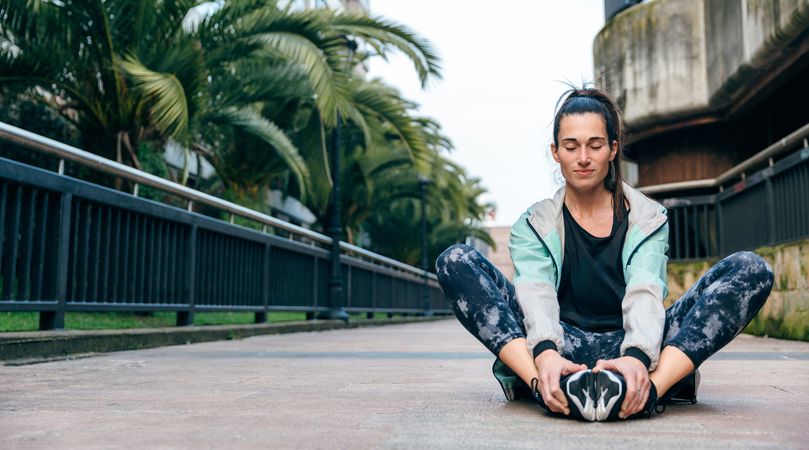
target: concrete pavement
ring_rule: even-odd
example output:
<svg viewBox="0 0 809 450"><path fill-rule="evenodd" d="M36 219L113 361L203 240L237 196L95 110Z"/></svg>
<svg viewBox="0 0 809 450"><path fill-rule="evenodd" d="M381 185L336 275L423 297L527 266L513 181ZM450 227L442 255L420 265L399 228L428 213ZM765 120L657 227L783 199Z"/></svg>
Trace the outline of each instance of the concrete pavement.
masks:
<svg viewBox="0 0 809 450"><path fill-rule="evenodd" d="M614 423L584 423L547 417L529 400L507 403L490 371L492 356L454 320L401 325L254 337L246 339L112 353L94 357L15 367L0 366L0 448L476 448L809 448L809 343L741 336L701 366L702 380L697 405L668 406L666 413L648 420Z"/></svg>

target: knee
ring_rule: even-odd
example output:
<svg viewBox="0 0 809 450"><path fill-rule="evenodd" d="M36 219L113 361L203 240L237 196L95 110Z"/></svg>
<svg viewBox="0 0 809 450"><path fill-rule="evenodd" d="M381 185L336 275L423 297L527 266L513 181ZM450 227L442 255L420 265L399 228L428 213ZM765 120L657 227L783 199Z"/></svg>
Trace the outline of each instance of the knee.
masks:
<svg viewBox="0 0 809 450"><path fill-rule="evenodd" d="M469 260L469 256L478 251L476 249L466 244L459 243L452 245L443 251L437 258L435 262L436 272L439 277L442 275L448 275L451 267L465 263Z"/></svg>
<svg viewBox="0 0 809 450"><path fill-rule="evenodd" d="M760 286L768 292L772 289L774 277L772 268L769 263L756 253L748 251L739 251L727 257L729 258L737 269L737 273L742 275L748 280Z"/></svg>

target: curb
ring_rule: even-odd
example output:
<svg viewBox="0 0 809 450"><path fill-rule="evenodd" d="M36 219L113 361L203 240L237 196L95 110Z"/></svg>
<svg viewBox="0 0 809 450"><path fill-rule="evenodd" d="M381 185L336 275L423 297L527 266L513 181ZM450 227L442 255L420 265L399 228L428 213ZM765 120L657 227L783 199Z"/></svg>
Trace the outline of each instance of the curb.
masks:
<svg viewBox="0 0 809 450"><path fill-rule="evenodd" d="M452 316L435 316L431 317L411 317L380 319L369 319L346 323L339 320L317 320L284 322L264 324L195 326L171 328L155 328L115 330L74 330L0 333L0 364L14 366L93 356L102 353L224 340L242 339L253 336L305 332L321 331L445 320Z"/></svg>

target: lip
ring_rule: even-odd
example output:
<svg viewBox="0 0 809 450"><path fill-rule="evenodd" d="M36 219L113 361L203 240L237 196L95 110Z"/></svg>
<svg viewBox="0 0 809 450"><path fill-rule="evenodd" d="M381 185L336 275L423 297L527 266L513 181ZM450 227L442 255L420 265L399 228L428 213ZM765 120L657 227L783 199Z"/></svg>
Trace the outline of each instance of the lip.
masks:
<svg viewBox="0 0 809 450"><path fill-rule="evenodd" d="M590 170L574 170L574 172L580 175L589 175L595 172L592 169Z"/></svg>

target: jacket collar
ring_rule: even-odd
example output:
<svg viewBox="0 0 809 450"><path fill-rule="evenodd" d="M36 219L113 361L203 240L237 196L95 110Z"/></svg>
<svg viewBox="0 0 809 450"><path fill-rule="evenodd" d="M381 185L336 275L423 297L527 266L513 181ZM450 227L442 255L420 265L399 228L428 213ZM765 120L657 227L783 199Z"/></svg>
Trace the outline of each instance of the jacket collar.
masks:
<svg viewBox="0 0 809 450"><path fill-rule="evenodd" d="M657 229L667 220L666 213L666 208L657 202L648 198L642 193L623 182L624 194L629 204L629 216L628 231L634 224L639 227L644 236L647 236ZM562 209L564 202L566 185L562 185L557 191L552 198L547 199L537 202L530 208L531 212L528 219L531 224L541 237L546 237L555 229L558 233L564 249L564 223L562 217Z"/></svg>

